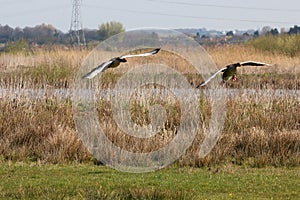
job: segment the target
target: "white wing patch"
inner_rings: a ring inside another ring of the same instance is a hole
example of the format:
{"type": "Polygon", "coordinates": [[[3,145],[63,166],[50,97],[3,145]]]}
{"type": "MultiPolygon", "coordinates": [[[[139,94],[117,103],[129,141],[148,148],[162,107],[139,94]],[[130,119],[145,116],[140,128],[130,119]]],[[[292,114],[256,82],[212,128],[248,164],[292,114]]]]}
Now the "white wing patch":
{"type": "Polygon", "coordinates": [[[158,51],[161,49],[159,48],[154,50],[153,51],[141,54],[133,54],[125,55],[120,57],[121,59],[124,58],[135,57],[146,56],[150,56],[155,54],[159,52],[158,51]]]}
{"type": "Polygon", "coordinates": [[[103,63],[97,67],[93,69],[88,73],[83,76],[82,78],[92,79],[93,78],[98,74],[108,68],[108,67],[113,61],[111,60],[109,61],[108,61],[104,63],[103,63]]]}
{"type": "Polygon", "coordinates": [[[248,65],[253,66],[273,66],[273,65],[261,62],[251,61],[246,61],[239,63],[244,66],[248,65]]]}
{"type": "Polygon", "coordinates": [[[216,72],[205,81],[201,83],[197,86],[197,88],[201,87],[205,85],[210,81],[218,74],[224,70],[228,68],[226,67],[225,67],[221,69],[216,72]]]}

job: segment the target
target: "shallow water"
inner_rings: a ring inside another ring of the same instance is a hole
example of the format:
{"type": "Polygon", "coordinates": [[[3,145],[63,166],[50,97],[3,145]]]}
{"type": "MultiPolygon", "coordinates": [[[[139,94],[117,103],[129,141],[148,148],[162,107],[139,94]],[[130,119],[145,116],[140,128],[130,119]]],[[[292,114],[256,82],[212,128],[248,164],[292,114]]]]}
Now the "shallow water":
{"type": "MultiPolygon", "coordinates": [[[[144,89],[136,90],[132,89],[120,91],[121,90],[105,89],[99,91],[95,91],[86,89],[76,90],[76,95],[84,96],[89,95],[97,95],[99,98],[107,100],[116,95],[117,92],[121,92],[125,95],[140,94],[149,94],[162,97],[161,98],[171,95],[178,97],[186,97],[187,93],[195,95],[199,97],[202,93],[203,95],[208,97],[219,96],[226,96],[230,98],[238,96],[243,97],[253,96],[264,97],[296,97],[300,98],[300,90],[296,90],[274,89],[276,90],[268,89],[263,89],[259,90],[255,89],[214,89],[197,90],[191,89],[187,90],[183,89],[166,90],[156,89],[144,89]]],[[[14,89],[0,88],[0,98],[18,99],[29,100],[40,99],[44,99],[50,97],[60,99],[72,98],[73,90],[69,89],[14,89]]]]}

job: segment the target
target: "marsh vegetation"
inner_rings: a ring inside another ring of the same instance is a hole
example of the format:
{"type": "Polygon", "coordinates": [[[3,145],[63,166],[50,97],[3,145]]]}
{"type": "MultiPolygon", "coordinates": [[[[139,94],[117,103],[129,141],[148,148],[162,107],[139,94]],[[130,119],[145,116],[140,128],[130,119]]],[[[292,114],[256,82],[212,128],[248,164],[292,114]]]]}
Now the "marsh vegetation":
{"type": "MultiPolygon", "coordinates": [[[[77,136],[73,120],[72,106],[70,97],[60,98],[51,91],[55,89],[71,89],[80,64],[88,53],[88,51],[56,49],[47,51],[43,50],[27,53],[22,52],[13,54],[1,53],[0,58],[0,87],[6,89],[6,93],[2,97],[0,105],[0,154],[5,160],[22,161],[32,161],[46,163],[87,162],[91,160],[92,156],[86,149],[77,136]],[[45,90],[45,98],[37,99],[28,99],[21,91],[25,89],[45,90]],[[17,94],[17,98],[4,97],[17,94]]],[[[272,92],[267,95],[254,94],[250,95],[236,95],[226,101],[227,108],[226,120],[222,136],[209,156],[199,159],[196,153],[203,138],[203,134],[200,128],[193,145],[189,148],[184,156],[177,163],[182,166],[207,166],[230,163],[241,165],[260,166],[294,166],[300,164],[300,108],[299,97],[285,94],[279,96],[272,92]]],[[[274,64],[274,67],[247,67],[240,69],[238,82],[228,84],[229,88],[243,89],[250,88],[255,90],[266,89],[272,90],[277,89],[299,90],[300,84],[300,59],[286,54],[263,51],[247,46],[238,45],[234,46],[210,47],[206,49],[218,67],[222,67],[229,63],[247,60],[256,60],[274,64]]],[[[158,103],[165,107],[167,115],[167,120],[160,132],[153,138],[139,142],[135,142],[119,130],[113,120],[109,100],[100,98],[96,105],[98,112],[99,119],[105,119],[106,132],[110,139],[123,147],[129,146],[138,151],[151,151],[170,141],[175,134],[180,121],[180,109],[176,99],[148,99],[132,102],[131,107],[131,116],[137,124],[141,126],[149,124],[149,106],[158,103]]],[[[159,55],[159,62],[169,66],[183,74],[190,83],[195,85],[203,79],[186,61],[162,51],[159,55]]],[[[112,89],[123,73],[132,66],[129,62],[118,68],[106,71],[99,82],[99,88],[106,89],[112,89]]],[[[207,124],[210,116],[210,102],[207,97],[203,96],[198,98],[201,111],[201,123],[207,124]]],[[[157,62],[153,57],[142,61],[133,58],[130,63],[139,64],[157,62]]]]}

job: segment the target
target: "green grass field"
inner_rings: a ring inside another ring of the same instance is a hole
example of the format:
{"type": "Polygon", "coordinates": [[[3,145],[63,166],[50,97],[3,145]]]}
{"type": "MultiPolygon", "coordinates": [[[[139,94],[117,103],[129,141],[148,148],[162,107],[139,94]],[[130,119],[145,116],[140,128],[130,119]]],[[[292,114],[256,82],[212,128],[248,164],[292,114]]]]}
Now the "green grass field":
{"type": "Polygon", "coordinates": [[[104,166],[97,166],[89,164],[57,165],[42,165],[19,163],[11,163],[3,162],[0,168],[0,198],[3,199],[300,199],[300,168],[274,168],[270,167],[262,168],[249,168],[233,165],[228,165],[217,168],[215,167],[210,170],[207,168],[184,168],[172,167],[151,173],[139,174],[126,173],[117,171],[104,166]]]}

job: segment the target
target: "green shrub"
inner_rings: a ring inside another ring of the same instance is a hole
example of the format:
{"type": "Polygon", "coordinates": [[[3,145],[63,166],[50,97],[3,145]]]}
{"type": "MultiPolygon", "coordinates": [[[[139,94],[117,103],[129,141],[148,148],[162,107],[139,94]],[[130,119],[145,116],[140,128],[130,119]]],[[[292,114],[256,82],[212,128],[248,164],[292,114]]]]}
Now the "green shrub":
{"type": "Polygon", "coordinates": [[[28,49],[28,45],[26,41],[27,40],[22,39],[21,40],[15,41],[11,41],[6,44],[5,49],[6,52],[11,53],[23,52],[24,50],[24,52],[28,49]]]}
{"type": "Polygon", "coordinates": [[[267,51],[274,53],[278,53],[293,57],[294,57],[300,53],[300,35],[291,35],[284,34],[276,36],[271,35],[267,35],[260,37],[254,39],[247,42],[247,45],[253,46],[254,48],[267,51]]]}

